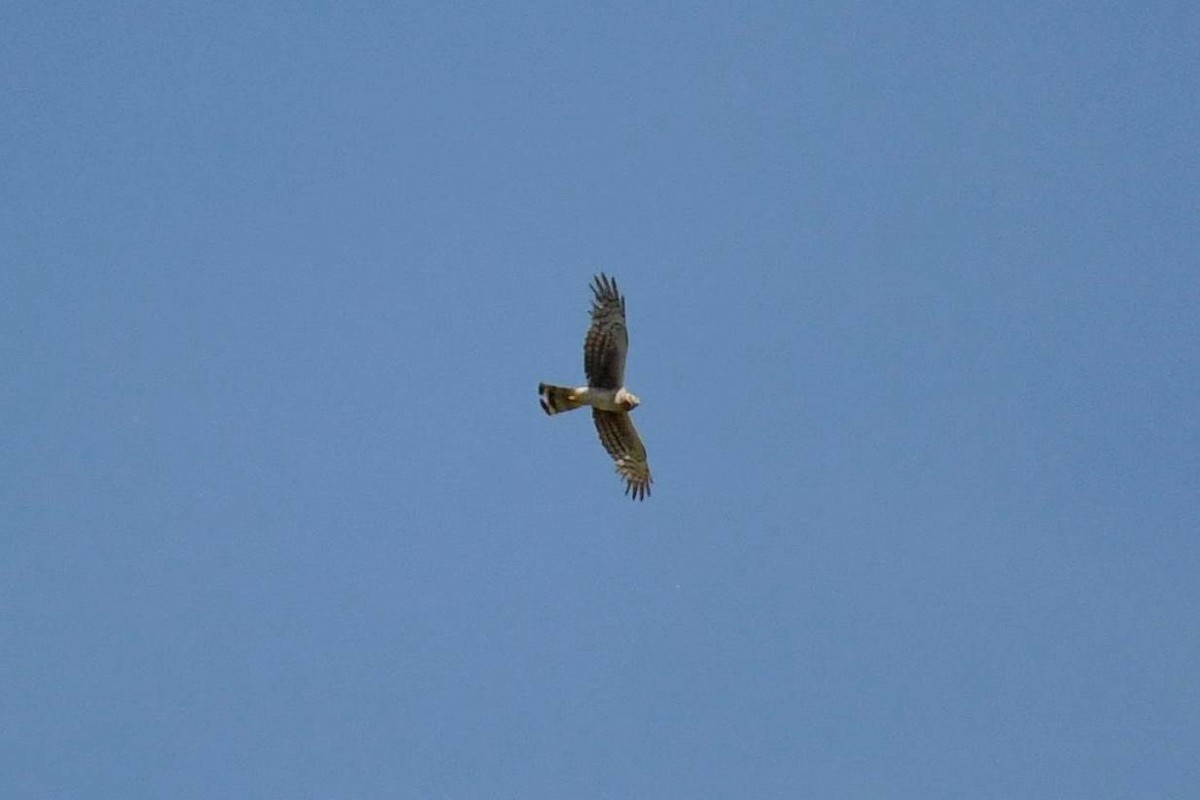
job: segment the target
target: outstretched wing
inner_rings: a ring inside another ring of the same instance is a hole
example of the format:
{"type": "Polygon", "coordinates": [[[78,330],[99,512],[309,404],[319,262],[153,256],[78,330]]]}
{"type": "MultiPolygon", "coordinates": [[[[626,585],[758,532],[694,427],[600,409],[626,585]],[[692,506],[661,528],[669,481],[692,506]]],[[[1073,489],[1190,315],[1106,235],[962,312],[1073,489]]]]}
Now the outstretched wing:
{"type": "Polygon", "coordinates": [[[585,369],[589,387],[608,389],[618,389],[623,385],[628,339],[625,318],[625,302],[618,292],[616,281],[601,273],[594,281],[592,287],[594,298],[591,313],[592,321],[586,336],[584,345],[585,369]]]}
{"type": "Polygon", "coordinates": [[[602,444],[615,461],[617,471],[627,482],[626,494],[639,501],[649,495],[652,481],[645,449],[633,424],[630,414],[626,412],[613,412],[593,409],[594,421],[602,444]]]}

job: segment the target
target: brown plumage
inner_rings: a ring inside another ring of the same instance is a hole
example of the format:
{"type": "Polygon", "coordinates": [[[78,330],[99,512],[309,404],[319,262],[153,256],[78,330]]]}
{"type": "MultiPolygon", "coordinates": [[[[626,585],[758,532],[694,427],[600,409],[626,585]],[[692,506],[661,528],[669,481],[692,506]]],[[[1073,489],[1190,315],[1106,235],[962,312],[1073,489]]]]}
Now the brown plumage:
{"type": "Polygon", "coordinates": [[[628,345],[624,298],[619,295],[616,282],[602,273],[594,282],[592,289],[594,296],[591,312],[592,321],[584,342],[585,372],[590,387],[615,390],[623,386],[624,369],[628,345]]]}
{"type": "Polygon", "coordinates": [[[612,412],[593,409],[593,419],[602,444],[614,460],[617,472],[627,481],[626,494],[639,501],[650,494],[651,477],[645,449],[633,424],[630,414],[626,412],[612,412]]]}
{"type": "Polygon", "coordinates": [[[652,481],[645,450],[629,413],[639,404],[638,398],[624,387],[624,373],[628,342],[624,297],[620,295],[616,281],[601,273],[592,284],[593,299],[590,325],[584,341],[584,363],[588,386],[573,388],[539,383],[539,400],[544,412],[551,415],[588,405],[593,406],[593,418],[601,442],[615,462],[617,471],[626,482],[626,494],[639,501],[649,495],[652,481]]]}

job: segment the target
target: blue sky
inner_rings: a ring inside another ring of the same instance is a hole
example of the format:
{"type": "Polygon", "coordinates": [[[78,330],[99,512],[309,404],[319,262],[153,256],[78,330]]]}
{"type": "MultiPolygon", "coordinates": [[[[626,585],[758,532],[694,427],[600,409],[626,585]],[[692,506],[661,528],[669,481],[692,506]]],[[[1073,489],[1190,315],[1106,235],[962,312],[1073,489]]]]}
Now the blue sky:
{"type": "Polygon", "coordinates": [[[0,794],[6,797],[610,797],[1069,798],[1186,797],[1200,792],[1200,515],[1199,12],[1191,4],[882,4],[351,6],[13,4],[0,11],[0,412],[2,419],[0,794]],[[579,380],[591,274],[612,273],[628,297],[631,350],[627,374],[656,479],[651,499],[631,504],[584,413],[545,418],[535,385],[579,380]]]}

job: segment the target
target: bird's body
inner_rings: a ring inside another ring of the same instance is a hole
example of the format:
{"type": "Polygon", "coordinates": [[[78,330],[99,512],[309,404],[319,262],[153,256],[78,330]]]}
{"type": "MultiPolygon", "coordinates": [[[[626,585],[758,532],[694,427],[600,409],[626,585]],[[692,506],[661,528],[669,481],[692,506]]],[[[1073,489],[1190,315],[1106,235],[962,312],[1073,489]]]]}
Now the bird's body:
{"type": "Polygon", "coordinates": [[[539,384],[539,400],[544,411],[551,415],[586,406],[592,406],[594,422],[602,444],[615,461],[617,470],[627,482],[626,493],[640,500],[649,494],[652,481],[644,448],[629,414],[641,401],[623,385],[628,338],[625,317],[625,300],[619,293],[615,281],[602,274],[596,278],[592,287],[594,298],[591,314],[592,320],[584,342],[585,368],[588,384],[581,387],[567,387],[539,384]]]}
{"type": "Polygon", "coordinates": [[[550,415],[587,405],[603,411],[620,412],[630,412],[638,403],[637,398],[623,388],[615,390],[584,386],[572,388],[548,385],[543,383],[539,385],[539,394],[543,409],[550,415]]]}

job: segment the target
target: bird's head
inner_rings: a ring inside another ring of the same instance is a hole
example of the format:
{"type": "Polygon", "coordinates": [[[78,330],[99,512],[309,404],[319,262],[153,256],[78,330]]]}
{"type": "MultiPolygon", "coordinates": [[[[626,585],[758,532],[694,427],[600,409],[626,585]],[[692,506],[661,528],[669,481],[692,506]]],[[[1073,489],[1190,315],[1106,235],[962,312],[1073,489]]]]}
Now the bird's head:
{"type": "Polygon", "coordinates": [[[621,389],[616,399],[618,404],[626,411],[631,411],[639,405],[640,401],[638,397],[625,389],[621,389]]]}

